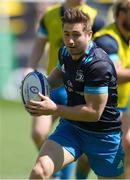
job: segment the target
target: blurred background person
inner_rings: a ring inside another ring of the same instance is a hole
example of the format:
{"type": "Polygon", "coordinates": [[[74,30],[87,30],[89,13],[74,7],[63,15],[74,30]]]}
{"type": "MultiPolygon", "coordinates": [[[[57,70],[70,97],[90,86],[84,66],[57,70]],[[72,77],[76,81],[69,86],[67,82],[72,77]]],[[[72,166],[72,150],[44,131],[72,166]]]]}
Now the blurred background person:
{"type": "MultiPolygon", "coordinates": [[[[50,47],[49,52],[49,59],[47,71],[47,74],[54,68],[57,63],[58,55],[58,50],[60,46],[61,46],[63,42],[62,37],[62,29],[61,18],[64,13],[65,9],[70,8],[78,8],[84,12],[89,14],[91,18],[91,21],[93,25],[93,31],[94,33],[100,29],[104,26],[104,21],[98,14],[97,10],[89,6],[85,3],[85,0],[67,0],[62,4],[55,4],[57,5],[51,7],[49,6],[43,14],[43,16],[40,21],[37,33],[37,37],[34,44],[34,48],[33,49],[26,68],[25,71],[25,75],[30,72],[37,68],[40,60],[45,49],[46,44],[49,42],[50,47]]],[[[39,117],[33,117],[32,133],[32,137],[38,149],[40,149],[41,146],[46,138],[47,138],[50,131],[53,123],[58,117],[50,116],[41,116],[39,117]]],[[[58,104],[63,104],[63,105],[67,103],[67,97],[65,89],[62,87],[53,91],[52,90],[51,96],[52,100],[53,100],[58,104]]],[[[66,167],[61,171],[63,172],[58,172],[55,176],[59,177],[62,179],[68,179],[71,177],[73,168],[74,168],[74,164],[70,164],[70,165],[66,167]]],[[[76,173],[76,178],[79,179],[83,179],[84,177],[82,173],[82,167],[81,169],[79,165],[76,173]]],[[[46,61],[46,59],[43,60],[46,61]]]]}
{"type": "Polygon", "coordinates": [[[17,16],[22,16],[20,15],[24,14],[24,8],[22,4],[23,3],[19,3],[15,2],[14,3],[8,2],[2,2],[4,1],[0,2],[0,42],[0,55],[1,59],[0,68],[1,69],[0,74],[0,95],[2,95],[5,84],[6,84],[5,80],[5,78],[7,82],[9,78],[14,69],[17,67],[17,59],[16,61],[17,52],[15,51],[16,45],[16,40],[17,42],[16,36],[21,33],[21,28],[17,27],[16,24],[16,23],[20,25],[21,25],[18,20],[16,21],[14,21],[11,19],[17,16]]]}
{"type": "Polygon", "coordinates": [[[25,63],[27,62],[28,56],[32,43],[34,36],[34,27],[36,14],[35,13],[35,3],[28,3],[24,1],[1,0],[0,3],[0,143],[1,141],[0,150],[0,179],[26,179],[28,176],[28,172],[33,162],[33,157],[35,157],[35,150],[30,139],[31,138],[27,138],[27,132],[29,132],[30,128],[28,119],[22,108],[21,104],[21,99],[19,90],[19,86],[21,81],[23,77],[23,67],[25,67],[25,63]]]}
{"type": "Polygon", "coordinates": [[[114,63],[117,71],[119,87],[118,85],[118,108],[122,115],[122,120],[123,140],[123,144],[125,152],[125,175],[126,179],[130,179],[130,114],[128,111],[128,104],[130,93],[130,0],[119,0],[114,4],[113,8],[114,14],[114,22],[95,34],[94,38],[97,45],[101,47],[108,53],[110,58],[114,63]]]}
{"type": "Polygon", "coordinates": [[[112,5],[116,0],[87,0],[87,3],[91,6],[95,8],[99,11],[99,15],[101,15],[106,22],[106,24],[109,24],[109,21],[107,21],[108,13],[108,12],[112,5]]]}
{"type": "Polygon", "coordinates": [[[19,82],[20,78],[22,78],[22,75],[21,75],[23,67],[25,67],[32,44],[32,43],[34,36],[34,27],[36,18],[36,8],[35,3],[26,3],[15,1],[1,1],[0,4],[0,20],[1,24],[0,29],[0,51],[1,61],[0,66],[1,70],[0,79],[0,95],[5,98],[7,99],[18,100],[20,97],[18,90],[19,82]],[[28,51],[25,50],[28,48],[28,51]]]}

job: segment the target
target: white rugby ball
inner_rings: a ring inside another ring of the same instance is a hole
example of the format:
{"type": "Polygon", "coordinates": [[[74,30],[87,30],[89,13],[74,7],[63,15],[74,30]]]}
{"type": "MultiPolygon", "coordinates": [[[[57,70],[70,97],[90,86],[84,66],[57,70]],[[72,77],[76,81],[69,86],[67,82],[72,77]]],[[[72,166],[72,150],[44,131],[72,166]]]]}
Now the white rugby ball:
{"type": "Polygon", "coordinates": [[[21,94],[23,102],[25,105],[28,101],[33,100],[39,101],[41,100],[38,94],[39,92],[44,95],[47,96],[51,95],[50,94],[50,88],[49,84],[45,75],[40,72],[35,70],[36,71],[31,72],[28,74],[27,75],[24,79],[22,83],[21,90],[21,94]]]}

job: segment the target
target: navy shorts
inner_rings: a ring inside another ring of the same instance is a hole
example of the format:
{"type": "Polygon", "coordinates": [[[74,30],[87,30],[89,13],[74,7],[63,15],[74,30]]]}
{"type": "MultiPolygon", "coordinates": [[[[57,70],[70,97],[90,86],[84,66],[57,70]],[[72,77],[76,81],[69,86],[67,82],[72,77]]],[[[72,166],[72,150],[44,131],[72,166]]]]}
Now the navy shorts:
{"type": "Polygon", "coordinates": [[[56,129],[52,135],[50,135],[49,139],[54,141],[61,145],[63,147],[68,151],[74,156],[75,160],[78,158],[84,153],[87,155],[89,162],[90,166],[97,176],[112,177],[120,176],[124,171],[124,152],[121,145],[121,140],[122,132],[104,133],[100,133],[92,132],[80,129],[68,121],[64,120],[60,120],[60,122],[56,129]]]}

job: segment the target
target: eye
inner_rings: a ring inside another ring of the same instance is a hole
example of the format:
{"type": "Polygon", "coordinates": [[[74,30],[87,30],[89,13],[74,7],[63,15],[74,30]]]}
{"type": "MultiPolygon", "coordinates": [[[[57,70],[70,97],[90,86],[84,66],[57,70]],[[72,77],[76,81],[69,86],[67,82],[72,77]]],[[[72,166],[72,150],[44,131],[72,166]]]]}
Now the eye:
{"type": "Polygon", "coordinates": [[[70,35],[68,33],[64,33],[64,36],[68,37],[70,35]]]}
{"type": "Polygon", "coordinates": [[[73,37],[80,37],[80,34],[73,34],[73,37]]]}

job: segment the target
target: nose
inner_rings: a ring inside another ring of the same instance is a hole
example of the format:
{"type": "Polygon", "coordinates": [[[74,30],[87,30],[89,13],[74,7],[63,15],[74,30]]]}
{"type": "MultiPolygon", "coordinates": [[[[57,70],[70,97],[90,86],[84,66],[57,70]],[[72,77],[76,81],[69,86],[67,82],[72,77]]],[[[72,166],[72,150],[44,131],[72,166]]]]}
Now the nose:
{"type": "Polygon", "coordinates": [[[68,41],[68,43],[72,46],[74,46],[74,41],[72,37],[70,37],[68,41]]]}

